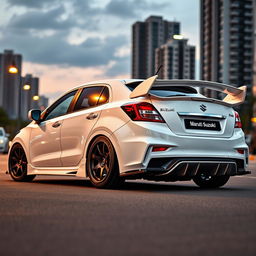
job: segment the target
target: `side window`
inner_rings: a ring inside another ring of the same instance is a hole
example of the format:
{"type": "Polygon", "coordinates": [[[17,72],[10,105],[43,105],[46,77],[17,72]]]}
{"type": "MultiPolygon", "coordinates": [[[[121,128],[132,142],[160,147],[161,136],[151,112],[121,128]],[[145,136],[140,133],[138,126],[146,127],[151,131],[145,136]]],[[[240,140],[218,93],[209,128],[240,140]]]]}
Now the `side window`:
{"type": "Polygon", "coordinates": [[[102,92],[100,97],[97,103],[97,105],[101,105],[107,103],[109,99],[109,89],[106,87],[105,86],[103,91],[104,92],[102,92]]]}
{"type": "Polygon", "coordinates": [[[108,90],[106,87],[102,86],[96,86],[92,87],[84,88],[80,96],[79,97],[74,109],[74,111],[78,111],[79,110],[88,108],[93,107],[97,105],[103,104],[107,102],[108,100],[108,90]],[[107,92],[106,94],[105,90],[105,88],[107,92]]]}
{"type": "Polygon", "coordinates": [[[50,108],[48,113],[46,115],[44,119],[44,120],[48,120],[62,115],[66,114],[72,100],[73,100],[75,93],[76,95],[77,90],[75,91],[73,91],[67,94],[60,99],[50,108]]]}

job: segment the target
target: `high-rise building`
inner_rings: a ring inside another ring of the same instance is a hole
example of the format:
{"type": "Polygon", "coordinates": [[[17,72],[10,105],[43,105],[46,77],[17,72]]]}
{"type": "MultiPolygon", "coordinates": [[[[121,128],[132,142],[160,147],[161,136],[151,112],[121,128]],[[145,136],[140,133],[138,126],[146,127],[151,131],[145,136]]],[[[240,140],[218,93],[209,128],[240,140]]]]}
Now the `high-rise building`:
{"type": "Polygon", "coordinates": [[[169,40],[166,44],[161,45],[160,47],[156,49],[155,65],[159,67],[162,65],[162,68],[159,70],[158,77],[162,79],[195,79],[195,46],[188,45],[188,39],[178,38],[180,39],[175,39],[175,35],[174,38],[169,40]]]}
{"type": "Polygon", "coordinates": [[[38,104],[41,111],[42,111],[48,107],[49,99],[43,95],[40,95],[39,101],[38,104]]]}
{"type": "Polygon", "coordinates": [[[253,49],[254,55],[253,70],[253,79],[254,93],[256,96],[256,0],[254,0],[253,5],[254,22],[254,30],[253,28],[254,34],[254,51],[253,49]]]}
{"type": "Polygon", "coordinates": [[[22,77],[21,104],[21,117],[23,120],[27,120],[27,115],[29,110],[34,109],[38,109],[39,107],[39,97],[38,99],[39,91],[39,78],[35,77],[34,77],[30,74],[26,74],[26,76],[22,77]]]}
{"type": "Polygon", "coordinates": [[[132,29],[132,78],[141,78],[141,79],[149,77],[153,75],[158,67],[155,67],[155,49],[159,47],[163,44],[167,42],[170,37],[171,39],[173,35],[180,33],[180,22],[172,22],[164,20],[161,16],[150,16],[143,22],[137,22],[133,24],[132,29]]]}
{"type": "Polygon", "coordinates": [[[21,80],[22,57],[20,54],[16,54],[11,50],[6,50],[0,54],[0,105],[8,114],[9,118],[14,119],[18,118],[19,112],[19,100],[21,88],[20,87],[21,83],[20,78],[21,80]],[[17,68],[17,73],[10,73],[9,67],[14,66],[17,68]]]}
{"type": "MultiPolygon", "coordinates": [[[[221,82],[237,86],[247,85],[250,92],[250,90],[252,85],[253,65],[253,0],[201,0],[201,36],[200,41],[201,47],[201,68],[201,79],[206,80],[221,82]]],[[[211,94],[210,96],[215,96],[211,94]]]]}

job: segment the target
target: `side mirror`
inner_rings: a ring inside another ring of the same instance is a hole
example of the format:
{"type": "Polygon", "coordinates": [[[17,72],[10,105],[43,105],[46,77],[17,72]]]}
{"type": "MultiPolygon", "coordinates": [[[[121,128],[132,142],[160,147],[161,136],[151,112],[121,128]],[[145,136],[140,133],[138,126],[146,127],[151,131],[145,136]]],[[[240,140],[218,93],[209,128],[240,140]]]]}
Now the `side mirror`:
{"type": "Polygon", "coordinates": [[[41,111],[39,110],[32,109],[34,110],[30,110],[28,113],[28,118],[29,120],[33,120],[37,122],[41,121],[40,120],[41,115],[41,111]]]}
{"type": "Polygon", "coordinates": [[[10,137],[10,134],[8,133],[5,134],[6,137],[10,137]]]}

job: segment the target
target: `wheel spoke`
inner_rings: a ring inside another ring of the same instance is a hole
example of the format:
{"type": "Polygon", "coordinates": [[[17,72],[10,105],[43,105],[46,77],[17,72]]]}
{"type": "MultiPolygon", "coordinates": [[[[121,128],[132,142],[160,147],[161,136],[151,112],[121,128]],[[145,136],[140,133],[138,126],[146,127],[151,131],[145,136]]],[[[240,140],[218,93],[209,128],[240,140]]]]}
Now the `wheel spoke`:
{"type": "Polygon", "coordinates": [[[11,159],[16,162],[18,162],[17,158],[13,156],[12,155],[11,159]]]}
{"type": "Polygon", "coordinates": [[[19,159],[18,153],[16,149],[14,152],[14,153],[16,157],[16,159],[19,159]]]}
{"type": "Polygon", "coordinates": [[[101,168],[100,171],[100,178],[99,176],[100,180],[102,180],[103,176],[103,174],[104,168],[101,168]]]}
{"type": "Polygon", "coordinates": [[[25,153],[22,148],[18,147],[13,150],[11,155],[10,158],[10,171],[12,174],[13,175],[18,178],[18,177],[23,176],[27,169],[27,161],[25,153]]]}
{"type": "Polygon", "coordinates": [[[98,163],[97,165],[93,167],[93,170],[97,170],[101,168],[101,165],[98,163]]]}
{"type": "Polygon", "coordinates": [[[89,164],[91,172],[92,177],[96,180],[100,182],[101,182],[106,179],[110,171],[110,164],[109,166],[110,160],[110,150],[108,144],[102,141],[100,141],[96,144],[95,144],[90,157],[90,164],[89,164]]]}
{"type": "Polygon", "coordinates": [[[100,155],[103,156],[103,154],[101,150],[100,151],[100,147],[98,143],[96,147],[100,155]]]}
{"type": "Polygon", "coordinates": [[[105,143],[103,143],[102,146],[102,151],[104,155],[105,157],[105,155],[108,150],[108,148],[106,152],[105,150],[107,147],[105,143]]]}
{"type": "Polygon", "coordinates": [[[92,159],[99,161],[101,160],[101,157],[95,154],[95,153],[93,154],[92,155],[92,159]]]}

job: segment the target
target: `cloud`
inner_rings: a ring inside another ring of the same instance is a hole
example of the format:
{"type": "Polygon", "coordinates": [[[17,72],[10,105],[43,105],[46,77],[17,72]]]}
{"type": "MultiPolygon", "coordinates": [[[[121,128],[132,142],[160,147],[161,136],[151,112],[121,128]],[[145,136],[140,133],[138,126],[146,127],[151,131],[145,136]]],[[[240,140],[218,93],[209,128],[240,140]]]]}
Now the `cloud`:
{"type": "Polygon", "coordinates": [[[143,12],[147,10],[157,10],[159,11],[167,5],[164,3],[153,3],[143,0],[138,1],[136,0],[129,0],[125,1],[121,0],[112,0],[106,5],[105,9],[105,13],[107,14],[114,15],[121,18],[125,18],[127,17],[132,18],[141,16],[141,12],[143,11],[143,12]]]}
{"type": "Polygon", "coordinates": [[[161,0],[157,1],[151,0],[127,0],[125,1],[119,0],[5,0],[10,11],[0,27],[0,32],[1,50],[11,48],[22,54],[25,61],[47,65],[57,65],[62,68],[75,67],[81,67],[85,68],[92,67],[100,69],[104,67],[103,71],[98,74],[101,76],[115,76],[119,74],[127,74],[130,69],[130,55],[131,25],[138,20],[143,20],[151,15],[161,15],[167,20],[171,20],[176,17],[179,21],[183,21],[182,26],[184,34],[190,38],[190,43],[199,42],[195,32],[197,28],[194,21],[198,11],[191,11],[198,7],[198,1],[184,0],[180,2],[173,0],[161,0]]]}
{"type": "Polygon", "coordinates": [[[67,29],[76,25],[76,23],[71,19],[61,20],[61,14],[62,16],[65,12],[65,8],[63,6],[59,6],[55,8],[48,11],[44,11],[38,10],[27,11],[26,13],[19,15],[14,15],[7,26],[8,28],[13,29],[11,28],[18,29],[49,29],[53,30],[60,29],[67,29]]]}
{"type": "Polygon", "coordinates": [[[65,39],[65,31],[59,32],[50,36],[41,38],[34,36],[27,37],[20,33],[13,33],[9,31],[5,31],[5,35],[1,40],[1,45],[7,48],[12,48],[24,55],[25,60],[45,64],[56,64],[70,66],[92,67],[106,65],[112,60],[118,61],[120,57],[115,54],[118,49],[127,42],[127,38],[118,36],[108,36],[103,39],[98,37],[92,37],[77,45],[70,44],[65,39]]]}
{"type": "Polygon", "coordinates": [[[57,0],[8,0],[9,5],[12,6],[16,6],[30,8],[42,8],[43,6],[47,6],[49,4],[53,4],[55,2],[60,2],[57,0]]]}

